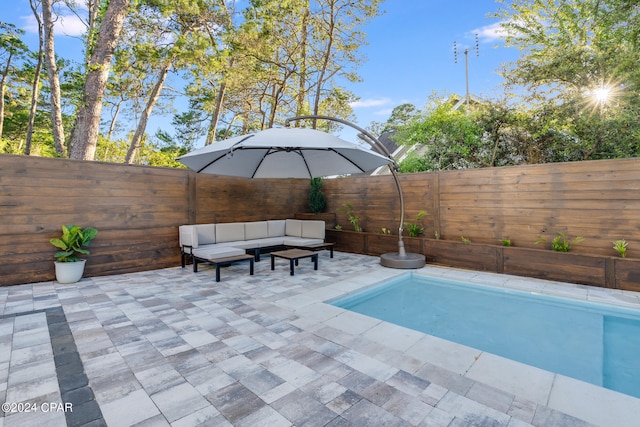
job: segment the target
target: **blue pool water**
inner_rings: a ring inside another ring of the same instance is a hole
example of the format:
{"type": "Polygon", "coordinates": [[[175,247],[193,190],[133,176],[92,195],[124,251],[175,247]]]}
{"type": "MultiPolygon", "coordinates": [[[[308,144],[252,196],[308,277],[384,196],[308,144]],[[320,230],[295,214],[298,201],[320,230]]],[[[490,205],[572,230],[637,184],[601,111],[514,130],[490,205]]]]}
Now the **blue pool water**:
{"type": "Polygon", "coordinates": [[[333,305],[538,367],[550,371],[582,380],[640,398],[640,311],[513,290],[458,282],[408,273],[357,293],[331,302],[333,305]]]}

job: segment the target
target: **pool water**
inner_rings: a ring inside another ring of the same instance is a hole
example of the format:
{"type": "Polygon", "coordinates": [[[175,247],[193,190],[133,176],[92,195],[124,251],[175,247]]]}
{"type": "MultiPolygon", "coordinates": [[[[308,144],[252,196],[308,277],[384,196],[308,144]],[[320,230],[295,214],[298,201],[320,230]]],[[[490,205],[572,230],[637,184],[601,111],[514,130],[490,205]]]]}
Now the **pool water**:
{"type": "Polygon", "coordinates": [[[640,398],[640,311],[587,302],[481,285],[471,284],[407,273],[352,295],[329,302],[333,305],[505,357],[560,374],[568,376],[640,398]]]}

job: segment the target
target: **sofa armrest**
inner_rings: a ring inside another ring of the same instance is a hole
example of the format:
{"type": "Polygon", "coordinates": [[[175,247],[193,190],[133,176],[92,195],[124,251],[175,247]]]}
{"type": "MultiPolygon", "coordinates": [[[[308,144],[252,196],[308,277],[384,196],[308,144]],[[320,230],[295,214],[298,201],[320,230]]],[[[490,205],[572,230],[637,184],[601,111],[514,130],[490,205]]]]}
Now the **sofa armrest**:
{"type": "Polygon", "coordinates": [[[196,227],[195,225],[183,225],[179,227],[179,243],[181,247],[185,246],[189,246],[193,248],[198,248],[198,237],[196,227]]]}

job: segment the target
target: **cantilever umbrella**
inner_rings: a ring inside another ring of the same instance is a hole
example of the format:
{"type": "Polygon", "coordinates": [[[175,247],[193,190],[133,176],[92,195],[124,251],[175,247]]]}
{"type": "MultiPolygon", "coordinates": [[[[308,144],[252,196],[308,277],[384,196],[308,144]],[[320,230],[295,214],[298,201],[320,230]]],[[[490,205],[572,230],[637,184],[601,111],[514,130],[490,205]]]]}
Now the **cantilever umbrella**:
{"type": "Polygon", "coordinates": [[[392,159],[322,131],[302,128],[271,128],[252,134],[238,136],[206,146],[191,152],[176,159],[198,173],[205,173],[253,178],[310,178],[363,173],[391,163],[392,159]]]}

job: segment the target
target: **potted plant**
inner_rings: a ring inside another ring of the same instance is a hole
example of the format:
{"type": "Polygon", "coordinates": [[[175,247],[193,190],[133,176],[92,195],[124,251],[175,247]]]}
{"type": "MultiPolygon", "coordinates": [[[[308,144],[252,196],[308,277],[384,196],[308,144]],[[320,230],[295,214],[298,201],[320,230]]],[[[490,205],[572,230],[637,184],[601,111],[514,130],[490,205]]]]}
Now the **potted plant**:
{"type": "Polygon", "coordinates": [[[53,255],[56,259],[55,266],[56,278],[58,282],[63,284],[74,283],[80,280],[83,275],[86,259],[79,258],[79,255],[88,255],[90,252],[84,248],[89,246],[91,241],[96,237],[98,231],[94,228],[88,227],[84,229],[75,225],[62,225],[62,234],[60,238],[54,238],[50,239],[50,243],[60,250],[53,255]]]}

